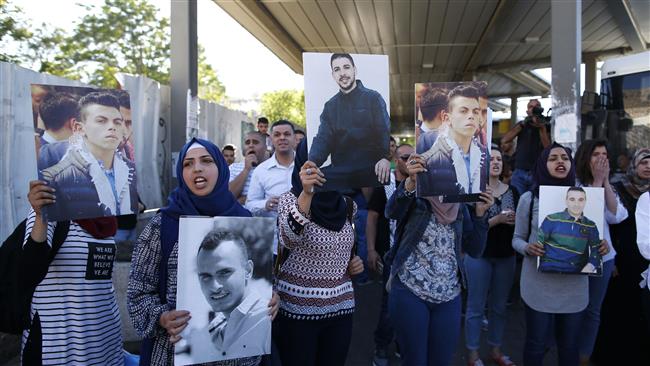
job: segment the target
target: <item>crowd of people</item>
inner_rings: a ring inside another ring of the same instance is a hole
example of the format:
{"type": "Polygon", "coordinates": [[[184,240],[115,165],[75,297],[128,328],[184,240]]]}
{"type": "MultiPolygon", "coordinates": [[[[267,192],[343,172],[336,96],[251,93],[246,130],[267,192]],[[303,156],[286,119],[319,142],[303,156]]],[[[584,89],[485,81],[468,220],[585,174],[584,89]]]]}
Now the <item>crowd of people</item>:
{"type": "MultiPolygon", "coordinates": [[[[355,309],[355,287],[368,284],[370,270],[378,273],[382,283],[381,310],[374,335],[373,365],[387,365],[394,341],[404,365],[450,365],[457,348],[463,323],[468,365],[481,366],[488,359],[501,366],[513,366],[515,358],[525,365],[542,365],[549,348],[557,347],[558,365],[635,364],[650,359],[650,285],[648,281],[650,253],[650,149],[636,149],[626,172],[614,183],[606,141],[584,140],[577,152],[550,140],[546,125],[531,114],[537,100],[530,100],[527,120],[514,126],[489,153],[488,185],[475,203],[449,203],[415,194],[418,174],[428,169],[425,159],[409,144],[393,144],[389,158],[393,166],[387,186],[323,192],[318,190],[329,178],[309,157],[303,132],[284,119],[272,123],[260,117],[257,130],[245,134],[239,163],[235,145],[219,147],[209,141],[194,138],[182,148],[175,168],[178,183],[165,204],[138,235],[132,257],[128,288],[128,316],[142,340],[140,365],[172,365],[175,346],[193,314],[176,307],[179,217],[185,215],[276,218],[274,290],[266,309],[273,322],[271,355],[221,361],[216,365],[343,365],[350,349],[354,313],[365,309],[355,309]],[[597,246],[604,263],[601,277],[538,272],[537,260],[546,249],[538,240],[540,186],[603,187],[605,206],[604,238],[597,246]],[[504,354],[503,346],[513,285],[519,289],[525,313],[525,345],[519,354],[504,354]],[[488,354],[481,354],[481,330],[487,320],[488,354]]],[[[110,274],[98,276],[86,272],[86,252],[114,251],[117,223],[114,217],[70,221],[68,233],[31,299],[30,326],[23,333],[22,356],[23,364],[123,364],[119,314],[110,274]]],[[[31,207],[24,242],[24,252],[33,256],[51,249],[57,223],[43,221],[40,210],[56,201],[58,191],[41,181],[30,181],[29,200],[31,207]]],[[[62,130],[50,128],[47,113],[42,113],[48,133],[42,140],[44,146],[62,130]]],[[[422,112],[428,124],[446,108],[422,112]]]]}

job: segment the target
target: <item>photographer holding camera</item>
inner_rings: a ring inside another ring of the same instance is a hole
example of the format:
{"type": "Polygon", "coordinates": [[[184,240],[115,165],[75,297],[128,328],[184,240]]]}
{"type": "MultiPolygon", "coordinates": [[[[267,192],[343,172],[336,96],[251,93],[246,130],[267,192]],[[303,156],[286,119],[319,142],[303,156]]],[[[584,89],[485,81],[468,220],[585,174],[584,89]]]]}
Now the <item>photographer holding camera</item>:
{"type": "Polygon", "coordinates": [[[551,144],[550,133],[550,125],[547,117],[542,116],[544,110],[538,99],[532,99],[528,102],[527,109],[527,117],[513,126],[501,139],[501,144],[512,142],[517,137],[517,145],[515,153],[515,158],[514,171],[512,176],[511,185],[515,187],[520,195],[531,189],[532,183],[532,178],[531,171],[535,162],[543,149],[551,144]]]}

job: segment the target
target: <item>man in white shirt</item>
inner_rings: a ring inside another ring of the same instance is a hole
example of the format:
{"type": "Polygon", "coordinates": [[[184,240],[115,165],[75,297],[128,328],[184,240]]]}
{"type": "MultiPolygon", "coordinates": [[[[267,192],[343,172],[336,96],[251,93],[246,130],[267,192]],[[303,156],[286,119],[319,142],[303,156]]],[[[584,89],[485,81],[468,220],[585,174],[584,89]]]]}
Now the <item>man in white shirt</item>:
{"type": "Polygon", "coordinates": [[[244,161],[231,164],[229,167],[230,171],[229,190],[241,204],[245,204],[253,172],[256,166],[257,166],[266,160],[266,150],[265,137],[259,132],[253,131],[245,134],[244,146],[242,153],[244,157],[244,161]]]}
{"type": "MultiPolygon", "coordinates": [[[[283,120],[279,120],[274,123],[271,128],[271,137],[275,153],[255,169],[252,176],[245,207],[251,211],[254,216],[273,217],[277,217],[277,209],[279,196],[291,189],[291,180],[294,164],[294,152],[295,146],[294,127],[289,121],[283,120]]],[[[277,253],[277,234],[274,241],[274,253],[277,253]]]]}

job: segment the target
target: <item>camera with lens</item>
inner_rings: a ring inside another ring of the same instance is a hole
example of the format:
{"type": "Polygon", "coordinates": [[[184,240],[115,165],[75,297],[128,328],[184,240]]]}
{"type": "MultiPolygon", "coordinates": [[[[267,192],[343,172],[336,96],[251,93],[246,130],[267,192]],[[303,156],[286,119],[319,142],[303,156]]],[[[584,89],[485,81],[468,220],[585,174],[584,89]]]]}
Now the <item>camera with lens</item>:
{"type": "Polygon", "coordinates": [[[529,124],[533,123],[533,117],[536,118],[539,123],[546,124],[550,124],[551,117],[549,116],[543,116],[544,108],[538,105],[532,108],[532,116],[526,117],[525,122],[525,123],[529,124]]]}

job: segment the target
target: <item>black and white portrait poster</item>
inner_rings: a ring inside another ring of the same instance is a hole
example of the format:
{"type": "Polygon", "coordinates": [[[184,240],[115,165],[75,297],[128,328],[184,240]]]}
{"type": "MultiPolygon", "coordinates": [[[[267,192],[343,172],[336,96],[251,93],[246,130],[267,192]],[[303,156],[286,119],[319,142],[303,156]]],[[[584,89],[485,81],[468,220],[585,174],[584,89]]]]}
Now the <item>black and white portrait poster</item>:
{"type": "Polygon", "coordinates": [[[182,338],[175,346],[175,366],[202,363],[268,354],[271,348],[271,319],[268,313],[268,304],[272,296],[272,249],[275,221],[271,218],[205,217],[181,217],[179,225],[177,301],[176,309],[189,311],[191,316],[188,325],[181,334],[182,338]]]}
{"type": "Polygon", "coordinates": [[[485,191],[488,178],[491,120],[488,108],[487,83],[480,81],[468,82],[420,83],[415,85],[416,151],[424,160],[427,171],[417,174],[417,196],[422,197],[434,197],[441,196],[445,202],[465,202],[478,201],[479,192],[485,191]]]}
{"type": "Polygon", "coordinates": [[[538,232],[538,242],[544,246],[544,255],[538,258],[538,270],[543,272],[590,275],[600,276],[602,272],[602,258],[598,251],[604,232],[604,188],[592,187],[540,186],[538,232]]]}
{"type": "Polygon", "coordinates": [[[390,130],[389,107],[389,76],[388,57],[384,55],[372,55],[337,53],[304,53],[303,58],[308,147],[310,160],[320,167],[327,181],[323,187],[317,188],[325,191],[376,186],[389,183],[382,177],[389,177],[390,165],[389,148],[390,130]]]}
{"type": "Polygon", "coordinates": [[[125,90],[119,90],[32,84],[32,109],[36,114],[36,152],[39,178],[55,189],[56,202],[43,208],[48,221],[57,221],[133,214],[138,212],[138,198],[136,188],[135,152],[132,135],[130,96],[125,90]]]}

